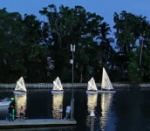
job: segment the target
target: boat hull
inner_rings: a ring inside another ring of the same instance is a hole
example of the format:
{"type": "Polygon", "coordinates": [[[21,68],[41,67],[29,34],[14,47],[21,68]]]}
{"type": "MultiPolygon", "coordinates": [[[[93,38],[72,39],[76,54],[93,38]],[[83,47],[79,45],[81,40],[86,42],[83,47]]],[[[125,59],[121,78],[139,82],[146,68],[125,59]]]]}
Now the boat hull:
{"type": "Polygon", "coordinates": [[[64,93],[64,91],[60,91],[54,90],[50,92],[53,94],[60,94],[64,93]]]}
{"type": "Polygon", "coordinates": [[[24,91],[14,91],[13,90],[14,94],[18,95],[22,95],[27,93],[24,91]]]}
{"type": "Polygon", "coordinates": [[[116,91],[114,90],[98,90],[98,93],[116,93],[116,91]]]}
{"type": "Polygon", "coordinates": [[[0,104],[0,106],[9,106],[11,102],[12,101],[3,101],[5,102],[1,101],[0,104]]]}
{"type": "Polygon", "coordinates": [[[99,92],[95,91],[86,91],[87,94],[97,94],[99,92]]]}

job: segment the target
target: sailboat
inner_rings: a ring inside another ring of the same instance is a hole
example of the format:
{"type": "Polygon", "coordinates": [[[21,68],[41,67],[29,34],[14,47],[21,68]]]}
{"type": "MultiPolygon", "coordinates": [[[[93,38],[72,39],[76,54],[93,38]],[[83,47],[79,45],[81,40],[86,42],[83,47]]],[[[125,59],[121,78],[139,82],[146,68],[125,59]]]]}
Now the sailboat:
{"type": "Polygon", "coordinates": [[[25,85],[25,83],[23,77],[21,77],[16,83],[16,88],[15,86],[14,94],[21,94],[21,95],[26,93],[27,91],[25,85]]]}
{"type": "Polygon", "coordinates": [[[105,69],[106,68],[103,68],[102,81],[101,86],[101,90],[97,91],[100,93],[115,93],[116,92],[113,87],[108,75],[105,69]]]}
{"type": "Polygon", "coordinates": [[[97,92],[97,88],[94,78],[93,77],[88,81],[88,85],[86,93],[89,94],[94,94],[99,92],[97,92]]]}
{"type": "Polygon", "coordinates": [[[58,76],[53,82],[53,90],[50,92],[56,94],[63,93],[64,92],[63,89],[61,82],[58,76]]]}

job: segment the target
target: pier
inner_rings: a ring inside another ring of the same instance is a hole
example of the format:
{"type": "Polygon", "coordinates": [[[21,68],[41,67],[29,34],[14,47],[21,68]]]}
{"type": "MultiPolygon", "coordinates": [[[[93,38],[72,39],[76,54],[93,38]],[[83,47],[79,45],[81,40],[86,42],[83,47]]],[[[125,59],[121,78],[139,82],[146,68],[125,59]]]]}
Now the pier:
{"type": "MultiPolygon", "coordinates": [[[[123,89],[128,90],[133,89],[146,90],[150,90],[150,83],[133,84],[131,83],[116,83],[118,82],[114,83],[112,81],[112,84],[115,90],[125,90],[123,89]]],[[[53,84],[51,83],[26,83],[26,86],[27,90],[32,89],[48,89],[52,90],[53,86],[53,84]]],[[[16,83],[0,83],[0,90],[14,90],[14,89],[16,85],[16,83]]],[[[87,87],[88,83],[73,83],[74,90],[75,89],[87,89],[87,87]]],[[[72,84],[70,83],[62,83],[62,85],[64,89],[64,90],[71,89],[72,89],[72,84]]],[[[98,88],[99,90],[101,86],[101,83],[96,83],[96,85],[98,88]]]]}
{"type": "MultiPolygon", "coordinates": [[[[75,126],[62,126],[58,127],[39,127],[35,128],[37,127],[29,128],[12,128],[14,129],[8,128],[7,131],[43,131],[47,130],[45,131],[52,130],[64,130],[68,131],[66,130],[72,131],[77,127],[75,126]]],[[[0,129],[0,131],[6,131],[6,129],[0,129]]]]}
{"type": "Polygon", "coordinates": [[[78,123],[74,120],[66,119],[68,120],[62,119],[63,120],[57,119],[25,119],[23,120],[17,119],[14,121],[9,122],[8,120],[0,120],[0,129],[7,129],[5,128],[9,129],[12,128],[10,129],[15,128],[23,128],[38,127],[59,127],[64,126],[62,127],[67,126],[73,126],[74,124],[74,126],[78,123]]]}

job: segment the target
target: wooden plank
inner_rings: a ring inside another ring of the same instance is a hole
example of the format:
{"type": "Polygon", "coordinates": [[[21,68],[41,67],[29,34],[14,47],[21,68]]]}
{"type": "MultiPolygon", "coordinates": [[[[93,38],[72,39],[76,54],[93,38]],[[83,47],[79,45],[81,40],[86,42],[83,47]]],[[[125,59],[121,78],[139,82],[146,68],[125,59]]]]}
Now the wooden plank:
{"type": "MultiPolygon", "coordinates": [[[[25,128],[7,128],[7,131],[32,131],[32,130],[37,131],[41,131],[45,130],[43,131],[48,130],[70,130],[68,131],[75,129],[76,128],[75,124],[74,126],[61,126],[57,127],[59,126],[55,127],[56,126],[52,127],[36,127],[38,128],[34,127],[30,128],[31,127],[25,128]]],[[[0,129],[0,131],[6,131],[6,129],[0,129]]]]}
{"type": "Polygon", "coordinates": [[[21,120],[17,119],[17,120],[9,122],[10,121],[4,120],[0,120],[0,127],[1,129],[4,128],[20,127],[35,127],[39,126],[37,127],[48,126],[62,126],[67,125],[65,126],[70,125],[75,125],[78,123],[74,120],[69,120],[71,119],[67,120],[63,119],[62,120],[56,119],[29,119],[21,120]]]}

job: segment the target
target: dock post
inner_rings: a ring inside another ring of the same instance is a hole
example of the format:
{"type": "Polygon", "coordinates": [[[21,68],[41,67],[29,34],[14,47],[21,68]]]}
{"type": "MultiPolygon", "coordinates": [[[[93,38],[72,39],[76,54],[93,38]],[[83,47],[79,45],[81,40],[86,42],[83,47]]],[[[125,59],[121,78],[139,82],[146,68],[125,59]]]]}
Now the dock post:
{"type": "Polygon", "coordinates": [[[72,45],[71,43],[70,47],[72,54],[72,59],[70,60],[70,64],[72,64],[72,92],[71,105],[71,118],[73,121],[74,117],[74,91],[73,87],[74,79],[74,55],[75,49],[75,45],[72,45]]]}
{"type": "Polygon", "coordinates": [[[74,98],[72,98],[71,101],[71,118],[73,121],[74,117],[74,98]]]}
{"type": "Polygon", "coordinates": [[[91,126],[90,131],[94,131],[94,128],[95,116],[93,109],[90,114],[91,120],[91,126]]]}

